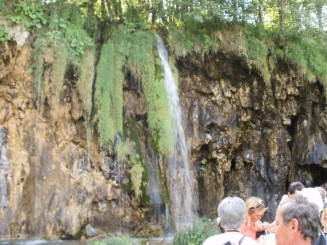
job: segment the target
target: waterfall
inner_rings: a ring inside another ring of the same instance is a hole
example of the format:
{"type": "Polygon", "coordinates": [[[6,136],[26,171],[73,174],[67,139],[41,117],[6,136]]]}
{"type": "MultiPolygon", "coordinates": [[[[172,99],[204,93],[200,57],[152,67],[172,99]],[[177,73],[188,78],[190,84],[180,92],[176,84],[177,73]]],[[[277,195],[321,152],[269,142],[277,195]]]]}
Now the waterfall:
{"type": "Polygon", "coordinates": [[[179,100],[178,91],[168,59],[168,53],[162,39],[157,35],[157,45],[162,67],[164,73],[165,87],[168,99],[172,121],[172,125],[174,136],[174,152],[172,156],[170,156],[167,169],[167,176],[168,180],[167,183],[170,201],[170,210],[176,231],[183,230],[192,226],[196,218],[197,218],[195,200],[196,197],[194,181],[191,170],[189,166],[188,152],[186,142],[183,126],[182,114],[179,100]]]}
{"type": "Polygon", "coordinates": [[[8,207],[7,206],[7,198],[9,194],[8,192],[8,188],[7,177],[9,170],[9,163],[7,147],[7,129],[1,126],[0,131],[0,208],[8,207]]]}
{"type": "Polygon", "coordinates": [[[11,212],[6,208],[8,208],[9,191],[9,186],[8,177],[10,176],[11,172],[9,159],[7,145],[7,138],[8,132],[7,128],[3,127],[0,127],[0,211],[1,215],[0,224],[0,237],[1,237],[8,234],[9,229],[8,225],[10,221],[11,212]]]}
{"type": "Polygon", "coordinates": [[[146,187],[146,191],[150,198],[152,206],[152,212],[154,219],[155,224],[163,224],[162,218],[164,218],[165,227],[164,228],[166,233],[171,233],[171,225],[168,221],[170,216],[166,212],[167,205],[163,202],[161,194],[163,193],[160,182],[160,173],[158,160],[157,156],[152,149],[144,149],[147,147],[142,143],[141,149],[144,159],[146,170],[148,174],[148,184],[146,187]]]}

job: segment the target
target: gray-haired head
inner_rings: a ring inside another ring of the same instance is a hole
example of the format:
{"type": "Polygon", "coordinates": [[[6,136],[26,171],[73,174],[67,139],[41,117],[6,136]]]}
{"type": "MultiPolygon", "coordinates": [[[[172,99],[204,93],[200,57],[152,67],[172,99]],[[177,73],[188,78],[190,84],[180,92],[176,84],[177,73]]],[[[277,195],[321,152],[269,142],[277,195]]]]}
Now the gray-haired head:
{"type": "Polygon", "coordinates": [[[291,198],[285,201],[280,208],[281,208],[281,213],[282,219],[284,224],[288,224],[291,220],[295,219],[298,220],[299,225],[302,235],[305,240],[309,238],[313,241],[318,235],[321,228],[320,222],[319,211],[318,206],[313,203],[309,202],[306,198],[300,195],[294,198],[291,198]]]}
{"type": "Polygon", "coordinates": [[[224,226],[224,230],[236,229],[236,230],[240,229],[243,223],[247,213],[245,203],[241,198],[237,197],[225,197],[220,203],[217,210],[220,218],[224,226]]]}
{"type": "Polygon", "coordinates": [[[326,190],[321,186],[316,187],[314,188],[319,192],[321,196],[323,201],[325,201],[326,197],[326,190]]]}
{"type": "Polygon", "coordinates": [[[303,190],[302,188],[301,195],[305,197],[306,197],[308,201],[312,203],[317,205],[320,214],[322,212],[324,204],[323,205],[323,200],[320,193],[319,192],[316,188],[304,188],[303,190]]]}

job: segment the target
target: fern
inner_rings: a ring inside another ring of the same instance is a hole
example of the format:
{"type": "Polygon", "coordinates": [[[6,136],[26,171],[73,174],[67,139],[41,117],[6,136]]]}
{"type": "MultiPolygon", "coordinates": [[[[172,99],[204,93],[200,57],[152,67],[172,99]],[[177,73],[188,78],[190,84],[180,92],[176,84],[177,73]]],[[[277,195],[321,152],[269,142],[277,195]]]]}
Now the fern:
{"type": "Polygon", "coordinates": [[[161,66],[159,61],[156,57],[157,52],[154,48],[155,39],[153,34],[139,31],[134,33],[131,37],[133,41],[131,48],[134,52],[130,52],[128,59],[128,66],[135,78],[141,80],[146,102],[148,115],[148,122],[151,134],[156,143],[157,149],[160,153],[167,154],[171,153],[173,149],[173,132],[169,115],[168,101],[165,90],[163,78],[161,72],[161,66]]]}
{"type": "Polygon", "coordinates": [[[34,53],[33,57],[35,66],[34,69],[33,79],[36,93],[36,97],[39,109],[42,109],[42,105],[46,97],[49,99],[53,98],[53,106],[59,105],[62,89],[64,79],[67,66],[67,58],[66,47],[64,43],[50,43],[47,39],[40,38],[35,41],[34,46],[34,53]],[[45,66],[47,68],[45,71],[45,66]]]}
{"type": "Polygon", "coordinates": [[[317,38],[313,35],[309,33],[293,33],[289,38],[285,54],[285,58],[290,62],[297,65],[302,73],[305,75],[308,81],[315,81],[316,79],[320,80],[325,84],[327,81],[327,51],[324,43],[317,38]]]}
{"type": "Polygon", "coordinates": [[[79,70],[79,78],[77,82],[77,89],[80,96],[85,115],[85,116],[87,120],[89,122],[92,105],[92,88],[95,71],[95,58],[94,49],[91,48],[86,50],[85,54],[81,57],[81,62],[79,70]]]}
{"type": "Polygon", "coordinates": [[[259,70],[263,76],[265,82],[268,83],[270,80],[271,75],[270,74],[268,67],[267,59],[268,53],[268,46],[267,46],[265,38],[263,34],[259,32],[257,37],[251,32],[247,31],[249,30],[245,30],[246,44],[245,46],[247,54],[248,62],[253,66],[259,70]]]}
{"type": "Polygon", "coordinates": [[[295,42],[290,42],[287,46],[285,52],[285,58],[286,58],[294,64],[297,64],[301,70],[305,73],[306,73],[308,68],[307,66],[307,62],[304,51],[301,45],[301,43],[295,42]]]}
{"type": "Polygon", "coordinates": [[[200,245],[209,237],[216,234],[217,233],[217,229],[211,221],[205,218],[202,218],[195,223],[192,228],[182,231],[178,232],[174,235],[173,244],[174,245],[184,245],[189,244],[196,245],[200,245]]]}
{"type": "Polygon", "coordinates": [[[171,50],[175,55],[177,57],[184,57],[188,54],[192,53],[194,50],[195,43],[194,42],[191,38],[187,36],[187,34],[176,29],[177,30],[172,30],[170,33],[169,39],[168,40],[170,48],[171,46],[171,50]]]}
{"type": "Polygon", "coordinates": [[[53,71],[52,78],[54,85],[55,90],[53,91],[57,94],[55,94],[55,100],[56,104],[60,104],[60,98],[62,94],[62,88],[64,81],[65,74],[67,66],[67,55],[65,43],[59,42],[57,42],[53,44],[54,56],[53,71]]]}
{"type": "Polygon", "coordinates": [[[305,51],[306,58],[308,63],[308,67],[311,72],[319,79],[323,81],[327,81],[327,52],[325,46],[325,44],[321,43],[314,39],[309,38],[311,39],[305,39],[303,40],[303,44],[305,51]]]}
{"type": "Polygon", "coordinates": [[[195,11],[187,14],[185,21],[180,23],[179,27],[171,28],[170,33],[168,40],[169,46],[172,52],[178,57],[183,57],[188,54],[195,53],[202,55],[218,51],[219,47],[219,43],[217,39],[214,34],[221,26],[220,21],[207,15],[195,11]]]}
{"type": "Polygon", "coordinates": [[[43,103],[44,98],[45,94],[44,91],[43,76],[44,71],[43,67],[44,63],[43,56],[43,50],[46,46],[48,42],[44,39],[40,38],[36,40],[34,44],[33,56],[34,66],[32,67],[33,71],[33,82],[35,90],[35,99],[37,103],[37,106],[40,110],[40,108],[43,103]]]}
{"type": "Polygon", "coordinates": [[[99,123],[100,132],[102,145],[113,145],[115,137],[118,132],[123,133],[123,91],[124,75],[123,70],[126,58],[127,49],[125,47],[126,44],[119,39],[116,35],[119,35],[119,30],[113,32],[112,38],[102,47],[100,60],[97,69],[97,76],[95,96],[95,106],[99,123]]]}
{"type": "MultiPolygon", "coordinates": [[[[116,69],[115,56],[115,48],[113,43],[110,41],[103,46],[101,51],[101,55],[97,69],[97,76],[95,98],[95,105],[99,119],[100,136],[102,144],[107,145],[109,144],[113,145],[116,132],[121,132],[122,126],[122,117],[122,106],[118,106],[122,103],[118,103],[117,99],[122,101],[122,98],[118,98],[121,93],[119,90],[117,95],[114,91],[118,87],[117,83],[122,84],[122,81],[115,79],[119,77],[118,73],[122,72],[116,69]]],[[[121,88],[122,91],[122,85],[121,88]]]]}

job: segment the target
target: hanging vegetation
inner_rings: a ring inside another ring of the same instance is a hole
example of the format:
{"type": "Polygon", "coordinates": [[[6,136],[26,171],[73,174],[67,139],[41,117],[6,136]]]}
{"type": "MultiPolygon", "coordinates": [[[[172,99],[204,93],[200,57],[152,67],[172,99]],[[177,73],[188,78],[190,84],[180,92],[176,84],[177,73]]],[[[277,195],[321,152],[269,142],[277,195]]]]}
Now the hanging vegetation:
{"type": "Polygon", "coordinates": [[[46,40],[42,39],[37,39],[34,43],[34,49],[33,58],[34,64],[32,68],[33,70],[33,79],[35,91],[35,100],[37,104],[37,107],[40,108],[40,105],[43,104],[44,98],[44,92],[43,86],[44,88],[43,79],[43,66],[44,62],[43,57],[43,50],[46,44],[46,40]]]}
{"type": "Polygon", "coordinates": [[[271,74],[268,67],[268,59],[267,59],[269,51],[269,38],[264,35],[266,35],[260,28],[254,29],[248,27],[243,29],[244,34],[245,38],[245,45],[246,53],[249,64],[261,72],[263,78],[266,84],[270,84],[270,80],[271,74]]]}
{"type": "Polygon", "coordinates": [[[300,70],[306,77],[308,81],[315,82],[317,79],[323,82],[326,87],[327,83],[327,50],[323,47],[326,45],[323,40],[316,38],[314,34],[310,37],[305,35],[301,35],[301,33],[294,33],[289,39],[285,54],[285,58],[290,62],[299,66],[300,70]]]}
{"type": "Polygon", "coordinates": [[[83,107],[85,115],[87,121],[89,121],[92,107],[92,93],[93,87],[92,89],[95,72],[95,52],[94,48],[91,48],[86,50],[84,54],[82,55],[81,60],[79,71],[79,77],[77,83],[77,87],[83,107]]]}
{"type": "Polygon", "coordinates": [[[52,45],[52,50],[54,55],[54,59],[52,71],[52,77],[51,77],[53,85],[53,91],[54,95],[55,105],[59,105],[61,98],[64,80],[66,70],[67,66],[67,53],[65,45],[65,43],[57,42],[52,45]]]}
{"type": "Polygon", "coordinates": [[[64,78],[67,66],[67,53],[65,44],[57,42],[51,44],[47,39],[40,38],[35,42],[34,57],[34,84],[36,92],[37,105],[40,110],[46,98],[52,101],[52,106],[58,106],[60,102],[64,78]]]}
{"type": "Polygon", "coordinates": [[[165,90],[162,72],[161,69],[161,65],[157,55],[157,50],[155,47],[155,42],[154,35],[148,32],[135,32],[132,36],[131,50],[133,50],[128,57],[128,66],[135,78],[141,80],[146,102],[148,115],[148,122],[151,134],[156,144],[157,149],[160,153],[167,154],[172,153],[173,141],[173,134],[168,103],[167,96],[165,90]]]}
{"type": "Polygon", "coordinates": [[[103,45],[99,62],[97,69],[97,75],[95,95],[96,118],[98,120],[102,144],[106,145],[109,144],[114,145],[116,133],[123,133],[123,117],[122,113],[123,109],[123,97],[124,71],[129,69],[134,79],[140,80],[144,93],[148,110],[148,121],[150,130],[155,141],[158,151],[162,153],[169,153],[172,149],[168,146],[172,145],[173,138],[169,115],[169,111],[160,64],[156,57],[155,41],[153,34],[145,31],[137,31],[130,33],[122,27],[120,27],[113,31],[109,41],[103,45]]]}
{"type": "Polygon", "coordinates": [[[120,56],[116,51],[117,48],[115,43],[111,40],[102,46],[101,55],[97,69],[97,75],[95,93],[95,102],[96,118],[99,123],[99,128],[101,143],[104,145],[113,145],[117,133],[122,133],[123,123],[123,114],[122,116],[123,102],[122,91],[124,79],[124,75],[119,64],[121,59],[125,58],[124,56],[120,56]]]}

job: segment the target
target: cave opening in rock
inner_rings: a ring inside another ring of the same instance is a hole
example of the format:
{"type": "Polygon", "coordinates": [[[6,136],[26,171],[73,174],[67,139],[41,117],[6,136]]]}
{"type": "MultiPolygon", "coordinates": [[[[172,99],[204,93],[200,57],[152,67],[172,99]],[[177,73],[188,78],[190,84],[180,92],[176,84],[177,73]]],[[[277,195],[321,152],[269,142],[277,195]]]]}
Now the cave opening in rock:
{"type": "MultiPolygon", "coordinates": [[[[286,129],[291,137],[291,139],[293,139],[293,137],[296,132],[296,127],[298,119],[298,116],[292,116],[291,119],[291,123],[290,125],[286,127],[286,129]]],[[[290,140],[287,144],[290,151],[292,151],[293,144],[293,140],[290,140]]]]}
{"type": "Polygon", "coordinates": [[[320,186],[326,183],[327,183],[327,168],[321,167],[321,165],[311,165],[310,168],[310,172],[311,172],[313,176],[313,180],[312,185],[315,186],[320,186]]]}

